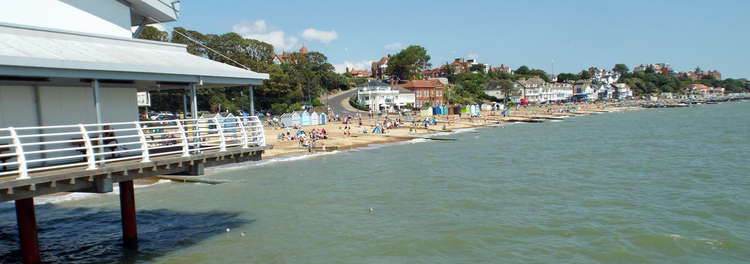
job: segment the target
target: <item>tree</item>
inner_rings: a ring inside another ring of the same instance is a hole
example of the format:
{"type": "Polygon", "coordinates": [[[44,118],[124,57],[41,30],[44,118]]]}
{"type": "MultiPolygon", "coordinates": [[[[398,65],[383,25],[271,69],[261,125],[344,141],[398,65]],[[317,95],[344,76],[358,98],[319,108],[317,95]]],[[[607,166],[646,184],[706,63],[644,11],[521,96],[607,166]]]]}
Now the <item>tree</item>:
{"type": "Polygon", "coordinates": [[[499,84],[500,88],[504,95],[504,104],[508,105],[507,104],[509,100],[510,94],[512,90],[513,86],[513,83],[507,80],[500,80],[499,84]]]}
{"type": "Polygon", "coordinates": [[[158,41],[164,42],[168,42],[169,40],[169,36],[168,32],[158,30],[157,28],[150,26],[145,26],[138,37],[140,39],[158,41]]]}
{"type": "Polygon", "coordinates": [[[412,45],[393,56],[391,58],[388,62],[388,66],[386,70],[386,74],[397,77],[402,80],[406,80],[421,73],[421,71],[431,67],[431,64],[429,63],[430,57],[427,52],[423,47],[416,45],[412,45]]]}
{"type": "Polygon", "coordinates": [[[559,73],[557,77],[557,82],[563,83],[564,82],[574,81],[578,80],[579,76],[579,75],[571,73],[559,73]]]}
{"type": "Polygon", "coordinates": [[[624,64],[615,64],[614,68],[611,70],[618,73],[621,75],[625,74],[625,73],[629,72],[629,68],[624,64]]]}
{"type": "Polygon", "coordinates": [[[523,65],[519,67],[519,68],[515,70],[514,74],[519,74],[524,75],[529,74],[529,68],[527,66],[523,65]]]}
{"type": "Polygon", "coordinates": [[[484,72],[486,67],[484,64],[473,64],[475,65],[471,65],[470,70],[472,72],[484,72]]]}
{"type": "Polygon", "coordinates": [[[585,80],[589,79],[593,76],[592,75],[589,71],[583,70],[578,74],[578,79],[582,79],[585,80]]]}

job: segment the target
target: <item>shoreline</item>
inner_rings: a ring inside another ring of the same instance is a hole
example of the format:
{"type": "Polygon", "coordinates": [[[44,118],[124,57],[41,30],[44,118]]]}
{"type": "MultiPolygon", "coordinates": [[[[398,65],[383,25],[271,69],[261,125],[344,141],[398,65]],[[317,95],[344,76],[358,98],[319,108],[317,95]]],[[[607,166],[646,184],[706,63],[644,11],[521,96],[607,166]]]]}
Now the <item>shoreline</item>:
{"type": "MultiPolygon", "coordinates": [[[[314,129],[325,129],[329,138],[318,140],[315,145],[320,146],[324,143],[328,151],[352,149],[377,144],[391,143],[428,137],[433,134],[454,132],[459,129],[465,129],[485,127],[508,123],[523,122],[538,123],[546,121],[563,121],[566,117],[614,112],[647,109],[642,107],[624,106],[607,106],[601,103],[567,106],[533,106],[522,108],[518,110],[511,110],[511,115],[504,117],[497,111],[481,111],[481,117],[470,117],[454,115],[440,116],[436,117],[437,124],[431,126],[426,129],[422,127],[417,128],[414,133],[409,131],[412,126],[411,121],[402,121],[402,126],[398,128],[387,129],[385,134],[371,134],[376,122],[381,122],[387,117],[391,119],[406,118],[402,116],[390,115],[371,118],[362,116],[362,126],[355,124],[348,125],[335,121],[324,125],[308,126],[299,128],[307,133],[314,129]],[[345,136],[343,127],[350,126],[351,136],[345,136]],[[560,109],[569,109],[576,108],[575,110],[560,112],[560,109]],[[362,129],[367,129],[367,134],[362,133],[362,129]]],[[[264,127],[267,144],[274,145],[272,149],[266,150],[263,155],[263,159],[283,157],[308,153],[307,148],[301,146],[297,140],[280,140],[277,134],[286,132],[285,128],[273,127],[264,127]]],[[[298,129],[290,129],[292,134],[298,129]]],[[[413,117],[418,120],[425,117],[413,117]]],[[[358,122],[356,116],[354,123],[358,122]]],[[[322,151],[311,151],[315,153],[322,151]]]]}

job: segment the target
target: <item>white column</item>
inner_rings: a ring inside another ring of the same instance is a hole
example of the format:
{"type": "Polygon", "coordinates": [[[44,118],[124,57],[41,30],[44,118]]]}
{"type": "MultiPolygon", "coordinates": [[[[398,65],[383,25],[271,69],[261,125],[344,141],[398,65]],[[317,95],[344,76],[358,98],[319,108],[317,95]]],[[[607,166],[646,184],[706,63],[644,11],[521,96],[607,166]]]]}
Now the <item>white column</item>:
{"type": "Polygon", "coordinates": [[[249,89],[250,105],[250,114],[251,116],[255,116],[254,101],[254,93],[253,86],[249,86],[248,89],[249,89]]]}
{"type": "Polygon", "coordinates": [[[191,109],[192,119],[196,119],[198,118],[197,101],[197,89],[195,84],[193,83],[190,84],[191,100],[191,109]]]}
{"type": "Polygon", "coordinates": [[[102,114],[100,98],[100,84],[98,80],[94,79],[92,83],[94,101],[95,105],[96,113],[96,123],[102,123],[102,114]]]}

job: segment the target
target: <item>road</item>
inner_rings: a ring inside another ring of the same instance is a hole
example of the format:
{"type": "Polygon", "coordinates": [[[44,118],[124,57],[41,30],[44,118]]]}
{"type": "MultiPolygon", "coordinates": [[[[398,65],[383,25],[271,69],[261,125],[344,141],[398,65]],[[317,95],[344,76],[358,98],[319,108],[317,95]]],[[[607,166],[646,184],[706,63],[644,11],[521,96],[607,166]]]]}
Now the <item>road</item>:
{"type": "Polygon", "coordinates": [[[349,104],[349,98],[353,97],[356,93],[356,89],[350,89],[352,90],[345,91],[335,95],[329,96],[328,99],[329,107],[333,113],[343,115],[343,114],[352,113],[362,112],[353,107],[349,104]]]}

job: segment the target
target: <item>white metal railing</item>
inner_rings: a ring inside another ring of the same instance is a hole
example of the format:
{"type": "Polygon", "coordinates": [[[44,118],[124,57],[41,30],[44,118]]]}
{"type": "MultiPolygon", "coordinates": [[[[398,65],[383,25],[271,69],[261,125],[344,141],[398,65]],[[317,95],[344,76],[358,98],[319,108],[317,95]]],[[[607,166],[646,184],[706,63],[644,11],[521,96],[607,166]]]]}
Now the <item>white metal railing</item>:
{"type": "Polygon", "coordinates": [[[261,121],[255,115],[250,117],[208,118],[155,121],[141,121],[110,123],[65,125],[33,127],[16,127],[0,128],[0,176],[19,174],[18,179],[28,179],[31,172],[74,167],[85,167],[90,170],[99,168],[107,162],[131,160],[143,162],[148,162],[154,157],[177,154],[187,157],[208,150],[224,151],[232,147],[247,148],[267,145],[261,121]]]}

